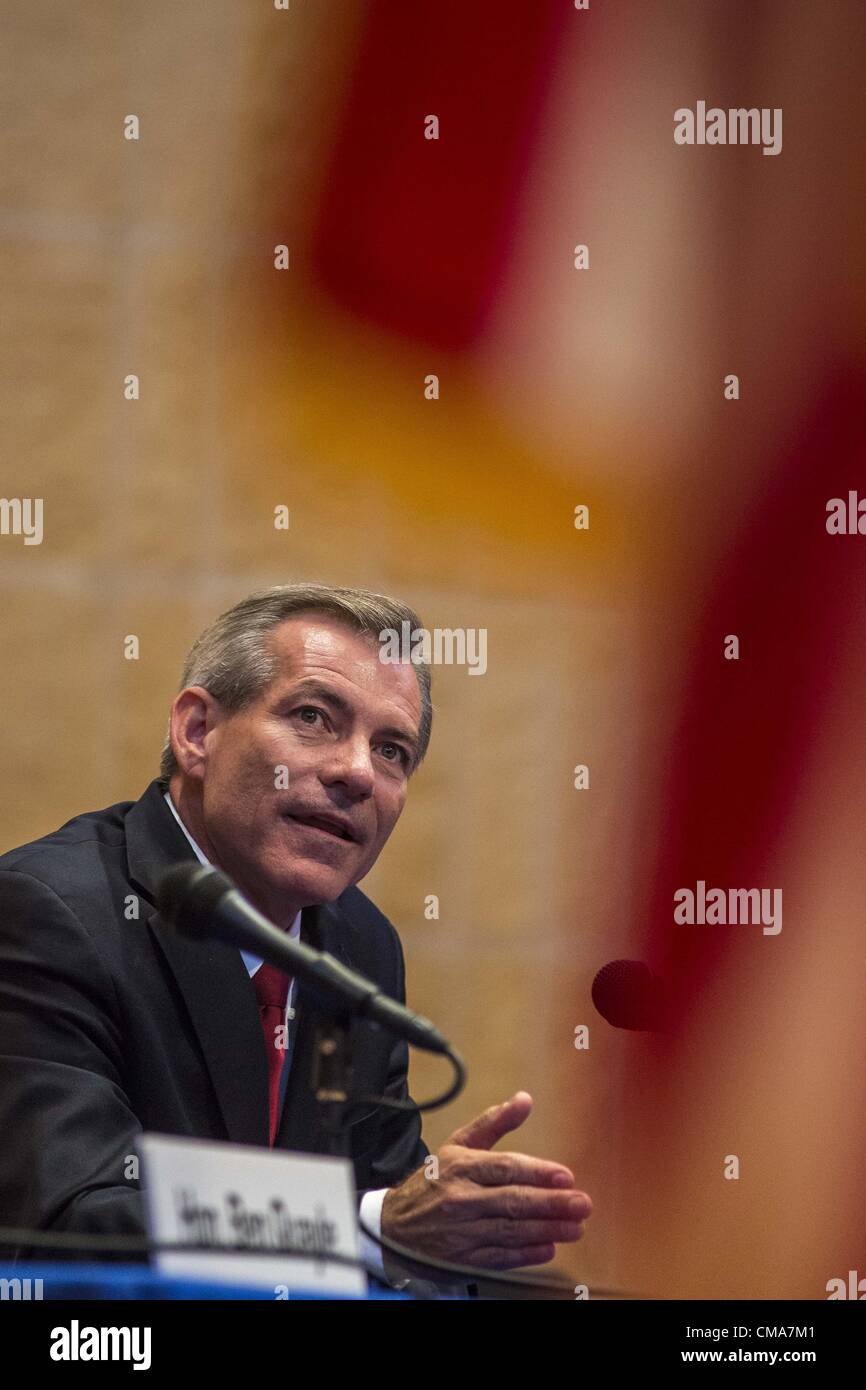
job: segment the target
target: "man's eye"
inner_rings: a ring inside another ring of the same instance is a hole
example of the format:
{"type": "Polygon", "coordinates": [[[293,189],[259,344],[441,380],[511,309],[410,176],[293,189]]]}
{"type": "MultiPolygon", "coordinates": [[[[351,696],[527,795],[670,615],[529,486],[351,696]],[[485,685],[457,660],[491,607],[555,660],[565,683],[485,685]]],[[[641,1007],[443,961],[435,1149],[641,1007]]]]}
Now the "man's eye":
{"type": "MultiPolygon", "coordinates": [[[[303,718],[304,715],[310,714],[316,717],[324,718],[324,712],[315,707],[307,706],[297,708],[295,713],[303,718]]],[[[307,719],[302,722],[311,723],[307,719]]]]}
{"type": "Polygon", "coordinates": [[[382,745],[383,751],[390,749],[397,753],[397,758],[387,756],[385,760],[393,762],[399,760],[404,766],[408,764],[409,759],[406,751],[402,746],[391,743],[382,745]]]}

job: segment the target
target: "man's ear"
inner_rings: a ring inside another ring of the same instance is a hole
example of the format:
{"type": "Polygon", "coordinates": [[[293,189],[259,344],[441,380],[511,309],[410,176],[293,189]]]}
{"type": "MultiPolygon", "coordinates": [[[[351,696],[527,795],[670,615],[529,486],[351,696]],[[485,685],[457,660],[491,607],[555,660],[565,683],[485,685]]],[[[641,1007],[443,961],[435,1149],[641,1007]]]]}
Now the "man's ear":
{"type": "Polygon", "coordinates": [[[186,776],[202,779],[207,760],[207,748],[206,737],[220,720],[222,716],[221,704],[203,686],[191,686],[183,689],[173,700],[170,715],[170,733],[172,749],[179,768],[186,776]]]}

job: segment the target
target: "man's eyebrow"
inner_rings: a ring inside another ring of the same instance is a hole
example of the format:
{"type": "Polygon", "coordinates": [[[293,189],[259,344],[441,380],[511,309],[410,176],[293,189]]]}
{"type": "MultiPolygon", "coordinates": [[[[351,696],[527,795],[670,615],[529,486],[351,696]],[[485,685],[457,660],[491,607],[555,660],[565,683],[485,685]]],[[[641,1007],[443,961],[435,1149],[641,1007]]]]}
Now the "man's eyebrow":
{"type": "MultiPolygon", "coordinates": [[[[278,702],[282,705],[293,700],[303,693],[320,698],[346,716],[352,713],[352,706],[343,696],[329,685],[314,677],[306,677],[299,680],[278,702]]],[[[417,756],[418,744],[417,735],[407,728],[400,726],[389,726],[379,729],[380,733],[389,738],[398,738],[407,743],[411,748],[413,759],[417,756]]]]}

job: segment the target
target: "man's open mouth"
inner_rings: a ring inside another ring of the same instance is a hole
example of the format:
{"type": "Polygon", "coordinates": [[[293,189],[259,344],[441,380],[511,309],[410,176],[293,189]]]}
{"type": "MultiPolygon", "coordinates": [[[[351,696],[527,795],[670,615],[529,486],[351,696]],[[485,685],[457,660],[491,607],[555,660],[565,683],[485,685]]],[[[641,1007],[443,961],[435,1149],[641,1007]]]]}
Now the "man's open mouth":
{"type": "Polygon", "coordinates": [[[290,819],[298,823],[330,834],[336,838],[352,842],[356,840],[356,835],[340,820],[326,816],[314,815],[309,816],[289,814],[286,818],[290,819]]]}

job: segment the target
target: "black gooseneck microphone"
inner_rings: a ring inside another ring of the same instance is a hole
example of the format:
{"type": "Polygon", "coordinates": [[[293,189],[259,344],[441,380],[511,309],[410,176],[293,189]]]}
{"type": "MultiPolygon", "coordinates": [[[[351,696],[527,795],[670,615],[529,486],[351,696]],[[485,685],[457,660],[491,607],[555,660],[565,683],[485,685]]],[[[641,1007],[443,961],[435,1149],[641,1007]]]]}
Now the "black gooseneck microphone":
{"type": "Polygon", "coordinates": [[[429,1020],[382,993],[377,985],[332,957],[288,936],[254,908],[228,878],[213,866],[185,861],[169,868],[158,883],[155,900],[162,916],[183,935],[197,939],[215,939],[249,951],[304,982],[322,1011],[333,1016],[363,1015],[420,1049],[452,1056],[452,1048],[429,1020]]]}

